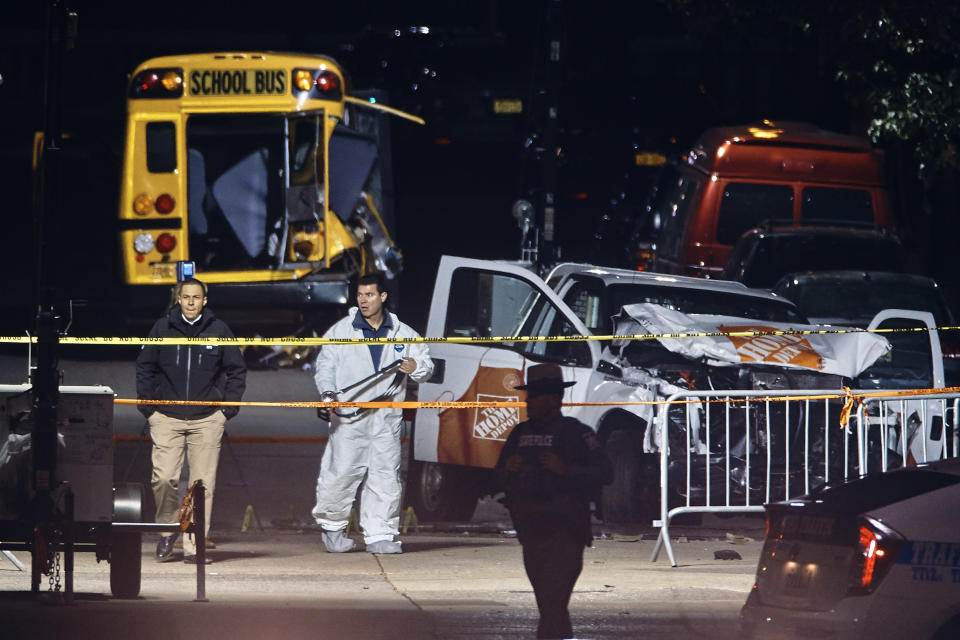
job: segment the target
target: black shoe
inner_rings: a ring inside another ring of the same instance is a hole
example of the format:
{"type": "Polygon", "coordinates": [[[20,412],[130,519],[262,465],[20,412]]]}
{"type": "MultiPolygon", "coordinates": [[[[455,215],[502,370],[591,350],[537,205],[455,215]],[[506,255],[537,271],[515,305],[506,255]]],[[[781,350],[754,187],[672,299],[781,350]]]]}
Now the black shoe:
{"type": "Polygon", "coordinates": [[[157,545],[156,552],[156,557],[158,561],[163,562],[170,560],[173,553],[173,547],[176,537],[174,534],[169,536],[161,536],[160,540],[157,545]]]}
{"type": "MultiPolygon", "coordinates": [[[[197,558],[196,554],[185,555],[185,553],[183,562],[186,564],[197,565],[197,558]]],[[[208,565],[212,563],[212,559],[208,556],[205,556],[204,560],[204,564],[208,565]]]]}

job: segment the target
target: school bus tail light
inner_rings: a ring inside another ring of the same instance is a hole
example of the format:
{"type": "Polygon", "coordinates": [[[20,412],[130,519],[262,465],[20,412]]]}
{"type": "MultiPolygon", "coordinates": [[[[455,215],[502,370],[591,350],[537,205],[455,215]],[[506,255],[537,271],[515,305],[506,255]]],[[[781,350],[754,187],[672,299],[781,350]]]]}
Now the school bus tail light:
{"type": "Polygon", "coordinates": [[[176,239],[171,233],[163,233],[156,239],[156,248],[160,253],[167,254],[173,251],[177,243],[176,239]]]}
{"type": "Polygon", "coordinates": [[[136,214],[141,216],[149,214],[153,210],[154,206],[153,200],[145,193],[141,193],[134,198],[133,205],[133,209],[136,214]]]}
{"type": "Polygon", "coordinates": [[[175,199],[170,194],[164,193],[157,197],[154,205],[158,213],[163,214],[168,214],[173,211],[175,204],[175,199]]]}
{"type": "Polygon", "coordinates": [[[183,71],[179,68],[161,68],[157,69],[146,69],[137,74],[130,83],[129,98],[180,98],[183,93],[183,71]]]}
{"type": "Polygon", "coordinates": [[[139,254],[145,254],[150,252],[154,247],[155,242],[152,234],[145,232],[137,235],[134,239],[133,244],[135,251],[139,254]]]}

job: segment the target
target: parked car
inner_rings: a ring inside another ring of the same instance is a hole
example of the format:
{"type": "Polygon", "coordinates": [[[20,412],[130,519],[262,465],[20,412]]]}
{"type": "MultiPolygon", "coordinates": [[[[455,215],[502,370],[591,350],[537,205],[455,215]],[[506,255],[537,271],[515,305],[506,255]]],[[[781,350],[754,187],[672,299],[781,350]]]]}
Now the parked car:
{"type": "Polygon", "coordinates": [[[843,484],[823,486],[803,497],[766,506],[767,530],[754,585],[739,615],[745,638],[794,638],[881,639],[905,638],[944,640],[960,637],[960,599],[956,590],[960,579],[960,512],[944,506],[960,503],[960,460],[955,458],[874,475],[843,484]]]}
{"type": "MultiPolygon", "coordinates": [[[[684,364],[675,361],[684,357],[661,350],[654,365],[678,365],[672,370],[636,373],[616,361],[629,355],[628,349],[615,353],[613,315],[626,305],[652,306],[670,313],[723,315],[739,326],[808,327],[794,304],[768,291],[751,289],[740,283],[597,267],[589,264],[560,264],[543,281],[526,266],[513,263],[443,256],[439,266],[427,323],[427,335],[483,339],[498,336],[594,336],[603,340],[511,340],[441,342],[430,346],[435,365],[434,376],[416,389],[420,401],[523,401],[525,393],[515,389],[532,363],[555,362],[563,366],[565,378],[578,383],[565,392],[565,401],[610,404],[573,407],[570,413],[595,429],[607,449],[617,455],[615,490],[604,491],[604,512],[629,520],[640,514],[641,491],[657,492],[658,442],[648,434],[653,415],[652,405],[624,406],[626,401],[662,399],[682,386],[682,371],[693,372],[701,385],[721,380],[737,389],[810,388],[812,377],[828,381],[822,388],[839,389],[841,378],[860,372],[825,372],[815,364],[807,371],[773,360],[744,368],[708,363],[695,356],[684,364]]],[[[494,490],[492,469],[508,432],[525,417],[525,408],[468,409],[417,409],[413,420],[406,497],[423,520],[469,520],[479,496],[494,490]]],[[[840,340],[887,342],[881,337],[865,334],[840,336],[840,340]]]]}
{"type": "Polygon", "coordinates": [[[911,260],[897,237],[882,229],[829,226],[787,226],[772,222],[747,230],[738,240],[720,277],[741,282],[751,287],[770,288],[785,274],[795,272],[847,269],[858,269],[876,271],[904,272],[912,270],[911,260]]]}
{"type": "Polygon", "coordinates": [[[679,165],[677,173],[665,171],[657,195],[662,221],[651,270],[704,277],[718,277],[738,237],[765,219],[784,219],[797,226],[819,221],[840,225],[855,224],[874,225],[894,232],[896,228],[885,184],[882,152],[872,147],[867,139],[826,131],[807,123],[762,121],[747,125],[707,129],[679,165]]]}
{"type": "MultiPolygon", "coordinates": [[[[813,323],[858,327],[866,327],[874,315],[882,309],[890,308],[928,311],[933,314],[938,327],[957,327],[956,318],[947,304],[940,288],[934,279],[922,275],[876,271],[842,270],[838,271],[819,271],[789,274],[781,278],[772,288],[774,292],[795,302],[813,323]]],[[[946,386],[960,386],[960,331],[938,331],[943,357],[946,386]]],[[[903,334],[886,336],[892,340],[909,343],[914,336],[903,334]]],[[[909,344],[903,344],[903,348],[909,348],[909,344]]]]}

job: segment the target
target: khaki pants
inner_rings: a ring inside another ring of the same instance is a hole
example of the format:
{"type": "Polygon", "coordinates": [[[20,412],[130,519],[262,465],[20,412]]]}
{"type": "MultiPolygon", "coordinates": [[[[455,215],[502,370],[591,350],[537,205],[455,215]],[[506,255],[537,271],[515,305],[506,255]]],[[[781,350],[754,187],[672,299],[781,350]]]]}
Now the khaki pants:
{"type": "MultiPolygon", "coordinates": [[[[226,419],[223,413],[218,410],[203,419],[187,420],[173,418],[156,411],[148,418],[151,439],[153,443],[151,484],[156,504],[156,523],[176,523],[180,504],[178,493],[178,485],[184,460],[185,448],[189,466],[189,487],[197,480],[202,480],[205,488],[205,534],[209,532],[216,476],[223,432],[226,419]]],[[[197,553],[193,534],[184,535],[183,548],[185,556],[197,553]]]]}

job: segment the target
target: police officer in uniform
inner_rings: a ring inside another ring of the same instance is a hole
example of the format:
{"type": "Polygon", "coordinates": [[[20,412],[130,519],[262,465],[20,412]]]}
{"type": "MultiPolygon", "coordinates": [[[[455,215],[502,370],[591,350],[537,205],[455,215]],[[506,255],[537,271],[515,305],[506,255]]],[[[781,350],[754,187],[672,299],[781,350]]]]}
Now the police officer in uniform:
{"type": "Polygon", "coordinates": [[[497,472],[523,553],[525,570],[533,587],[540,615],[536,638],[569,638],[573,636],[568,606],[574,586],[582,569],[584,548],[592,543],[590,503],[601,487],[614,479],[612,466],[592,429],[578,420],[561,414],[564,389],[576,383],[563,381],[562,368],[552,363],[530,366],[527,372],[527,383],[515,388],[527,391],[527,420],[516,426],[507,439],[498,461],[497,472]]]}

